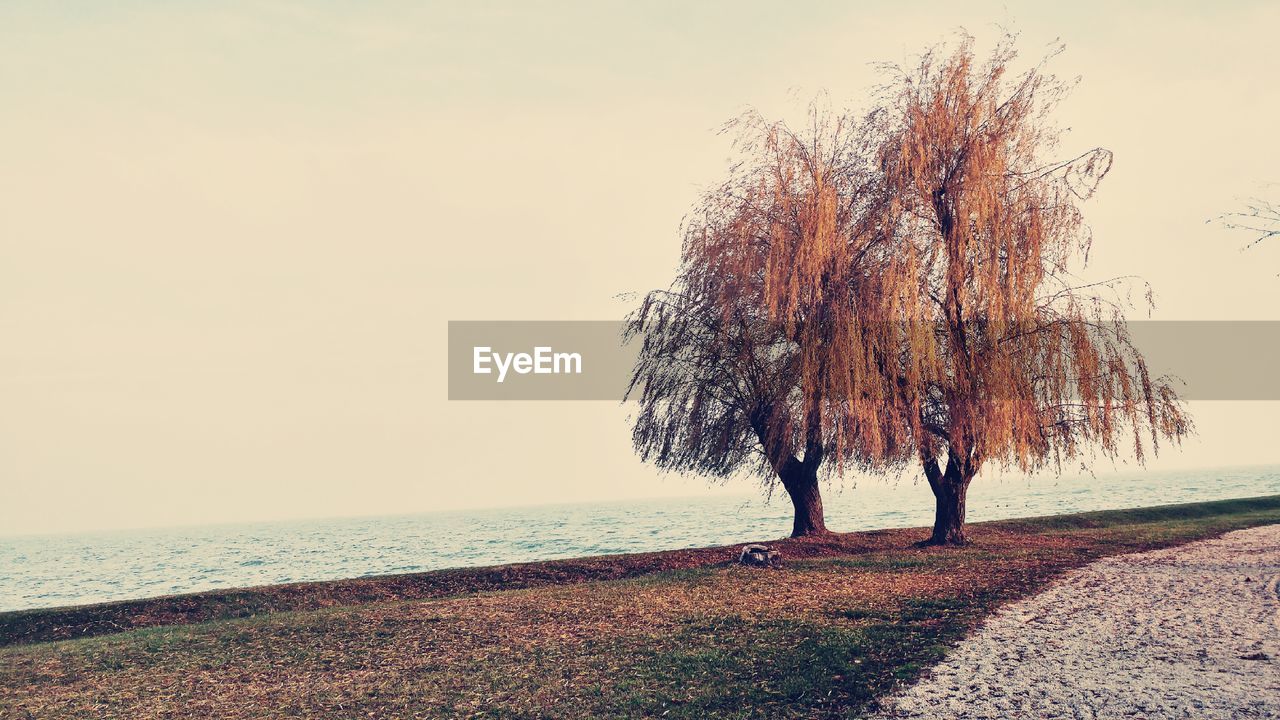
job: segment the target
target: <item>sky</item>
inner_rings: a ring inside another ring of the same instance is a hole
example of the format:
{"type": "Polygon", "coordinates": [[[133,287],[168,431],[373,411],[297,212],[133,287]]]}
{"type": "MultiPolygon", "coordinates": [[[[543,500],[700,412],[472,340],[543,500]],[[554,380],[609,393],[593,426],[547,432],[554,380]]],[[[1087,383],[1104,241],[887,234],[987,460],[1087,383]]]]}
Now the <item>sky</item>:
{"type": "MultiPolygon", "coordinates": [[[[1050,68],[1081,83],[1060,109],[1065,151],[1104,145],[1116,153],[1115,167],[1084,211],[1096,237],[1085,277],[1138,273],[1156,290],[1155,320],[1280,319],[1280,243],[1241,252],[1245,239],[1207,221],[1280,180],[1273,36],[1280,12],[1275,3],[819,3],[504,3],[258,2],[7,2],[0,6],[0,419],[0,534],[406,512],[503,505],[751,491],[751,479],[714,489],[698,477],[660,476],[630,451],[626,407],[607,402],[467,403],[446,400],[446,326],[448,320],[619,319],[630,307],[619,295],[666,286],[679,260],[679,222],[701,191],[723,176],[731,149],[719,126],[751,107],[770,117],[795,117],[817,91],[850,108],[866,101],[877,61],[901,61],[965,28],[988,48],[1002,25],[1021,31],[1024,58],[1035,59],[1058,40],[1067,46],[1050,68]]],[[[1198,437],[1152,464],[1169,469],[1280,462],[1273,436],[1277,403],[1195,402],[1198,437]]]]}

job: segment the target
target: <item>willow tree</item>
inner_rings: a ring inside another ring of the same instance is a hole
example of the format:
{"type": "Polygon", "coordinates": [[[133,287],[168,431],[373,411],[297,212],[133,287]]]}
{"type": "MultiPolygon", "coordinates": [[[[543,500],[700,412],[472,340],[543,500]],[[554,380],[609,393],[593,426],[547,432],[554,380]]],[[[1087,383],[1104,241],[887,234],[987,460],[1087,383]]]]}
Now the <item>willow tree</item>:
{"type": "Polygon", "coordinates": [[[1280,203],[1260,198],[1249,200],[1243,210],[1225,214],[1219,218],[1226,228],[1243,231],[1253,236],[1247,247],[1252,247],[1272,238],[1280,236],[1280,203]]]}
{"type": "Polygon", "coordinates": [[[931,544],[964,544],[965,502],[971,480],[987,462],[1033,471],[1071,459],[1112,458],[1130,447],[1139,460],[1165,440],[1177,440],[1190,431],[1190,422],[1168,381],[1151,377],[1123,322],[1127,304],[1112,281],[1081,286],[1072,271],[1087,255],[1091,239],[1080,208],[1111,166],[1111,153],[1099,147],[1067,160],[1052,159],[1060,135],[1050,117],[1065,88],[1039,65],[1014,78],[1007,70],[1016,53],[1009,37],[987,59],[976,58],[972,41],[965,37],[952,52],[927,53],[916,68],[895,71],[885,95],[878,153],[886,201],[882,224],[893,232],[895,252],[910,266],[903,285],[887,290],[902,299],[900,317],[908,335],[897,371],[915,453],[937,501],[931,544]]]}
{"type": "Polygon", "coordinates": [[[908,429],[900,420],[904,410],[891,411],[901,397],[884,371],[884,360],[900,343],[900,327],[866,320],[883,316],[896,297],[885,291],[903,282],[904,265],[881,227],[884,196],[866,137],[867,123],[815,108],[802,131],[749,114],[735,123],[740,160],[727,181],[704,196],[685,224],[681,268],[671,289],[650,293],[630,319],[629,334],[643,338],[629,393],[640,401],[632,436],[639,455],[665,469],[696,472],[719,478],[750,472],[784,488],[794,505],[793,537],[826,532],[819,481],[855,465],[870,471],[911,456],[908,429]]]}

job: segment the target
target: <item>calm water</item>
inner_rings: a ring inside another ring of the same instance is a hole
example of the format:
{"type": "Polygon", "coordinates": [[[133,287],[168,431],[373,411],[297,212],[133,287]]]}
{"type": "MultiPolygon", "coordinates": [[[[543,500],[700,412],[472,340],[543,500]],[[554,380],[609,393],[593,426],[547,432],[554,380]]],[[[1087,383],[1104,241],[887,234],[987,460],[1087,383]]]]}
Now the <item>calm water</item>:
{"type": "MultiPolygon", "coordinates": [[[[340,519],[109,532],[91,534],[0,538],[0,610],[68,605],[232,587],[421,571],[441,568],[736,543],[780,537],[790,530],[790,507],[782,495],[767,504],[761,496],[657,500],[502,509],[392,517],[340,519]]],[[[978,478],[970,492],[969,517],[973,521],[1280,493],[1280,466],[1072,478],[1006,479],[978,478]]],[[[923,483],[866,480],[856,488],[826,494],[828,526],[840,531],[925,525],[932,521],[932,497],[923,483]]]]}

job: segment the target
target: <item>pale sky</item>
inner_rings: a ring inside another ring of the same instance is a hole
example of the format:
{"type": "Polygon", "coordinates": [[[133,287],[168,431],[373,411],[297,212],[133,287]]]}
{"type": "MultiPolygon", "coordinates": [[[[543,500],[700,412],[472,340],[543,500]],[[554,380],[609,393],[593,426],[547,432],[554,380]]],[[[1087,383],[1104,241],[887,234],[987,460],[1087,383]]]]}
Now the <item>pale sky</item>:
{"type": "MultiPolygon", "coordinates": [[[[1060,37],[1068,49],[1051,67],[1083,81],[1061,110],[1066,152],[1102,145],[1116,151],[1116,166],[1086,210],[1096,238],[1087,277],[1140,273],[1157,292],[1156,319],[1280,319],[1280,242],[1242,254],[1244,239],[1205,222],[1280,178],[1275,3],[819,3],[334,3],[250,1],[0,4],[0,423],[0,534],[376,513],[713,492],[701,478],[660,477],[631,453],[625,408],[609,403],[451,403],[446,400],[446,321],[470,319],[617,319],[629,308],[614,296],[667,285],[679,256],[678,223],[701,189],[721,177],[730,148],[714,129],[749,106],[786,117],[818,89],[855,108],[867,98],[872,61],[904,59],[963,25],[989,47],[995,22],[1018,27],[1029,58],[1060,37]]],[[[1154,463],[1161,468],[1280,462],[1274,434],[1279,403],[1193,403],[1201,436],[1154,463]]]]}

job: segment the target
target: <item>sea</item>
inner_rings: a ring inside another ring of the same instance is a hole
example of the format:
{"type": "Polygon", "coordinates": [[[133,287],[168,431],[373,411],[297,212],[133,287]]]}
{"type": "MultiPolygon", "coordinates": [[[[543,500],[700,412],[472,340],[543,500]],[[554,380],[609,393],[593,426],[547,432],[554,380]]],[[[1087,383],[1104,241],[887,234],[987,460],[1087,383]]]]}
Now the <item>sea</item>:
{"type": "MultiPolygon", "coordinates": [[[[501,508],[375,517],[338,518],[68,534],[0,537],[0,611],[74,605],[239,587],[429,571],[435,569],[766,541],[787,535],[792,513],[784,493],[768,496],[745,485],[743,494],[501,508]]],[[[968,520],[976,521],[1280,494],[1280,465],[1269,466],[1048,477],[977,478],[969,493],[968,520]]],[[[906,477],[895,480],[872,478],[823,491],[828,527],[838,531],[921,526],[932,523],[933,498],[924,482],[906,477]]]]}

